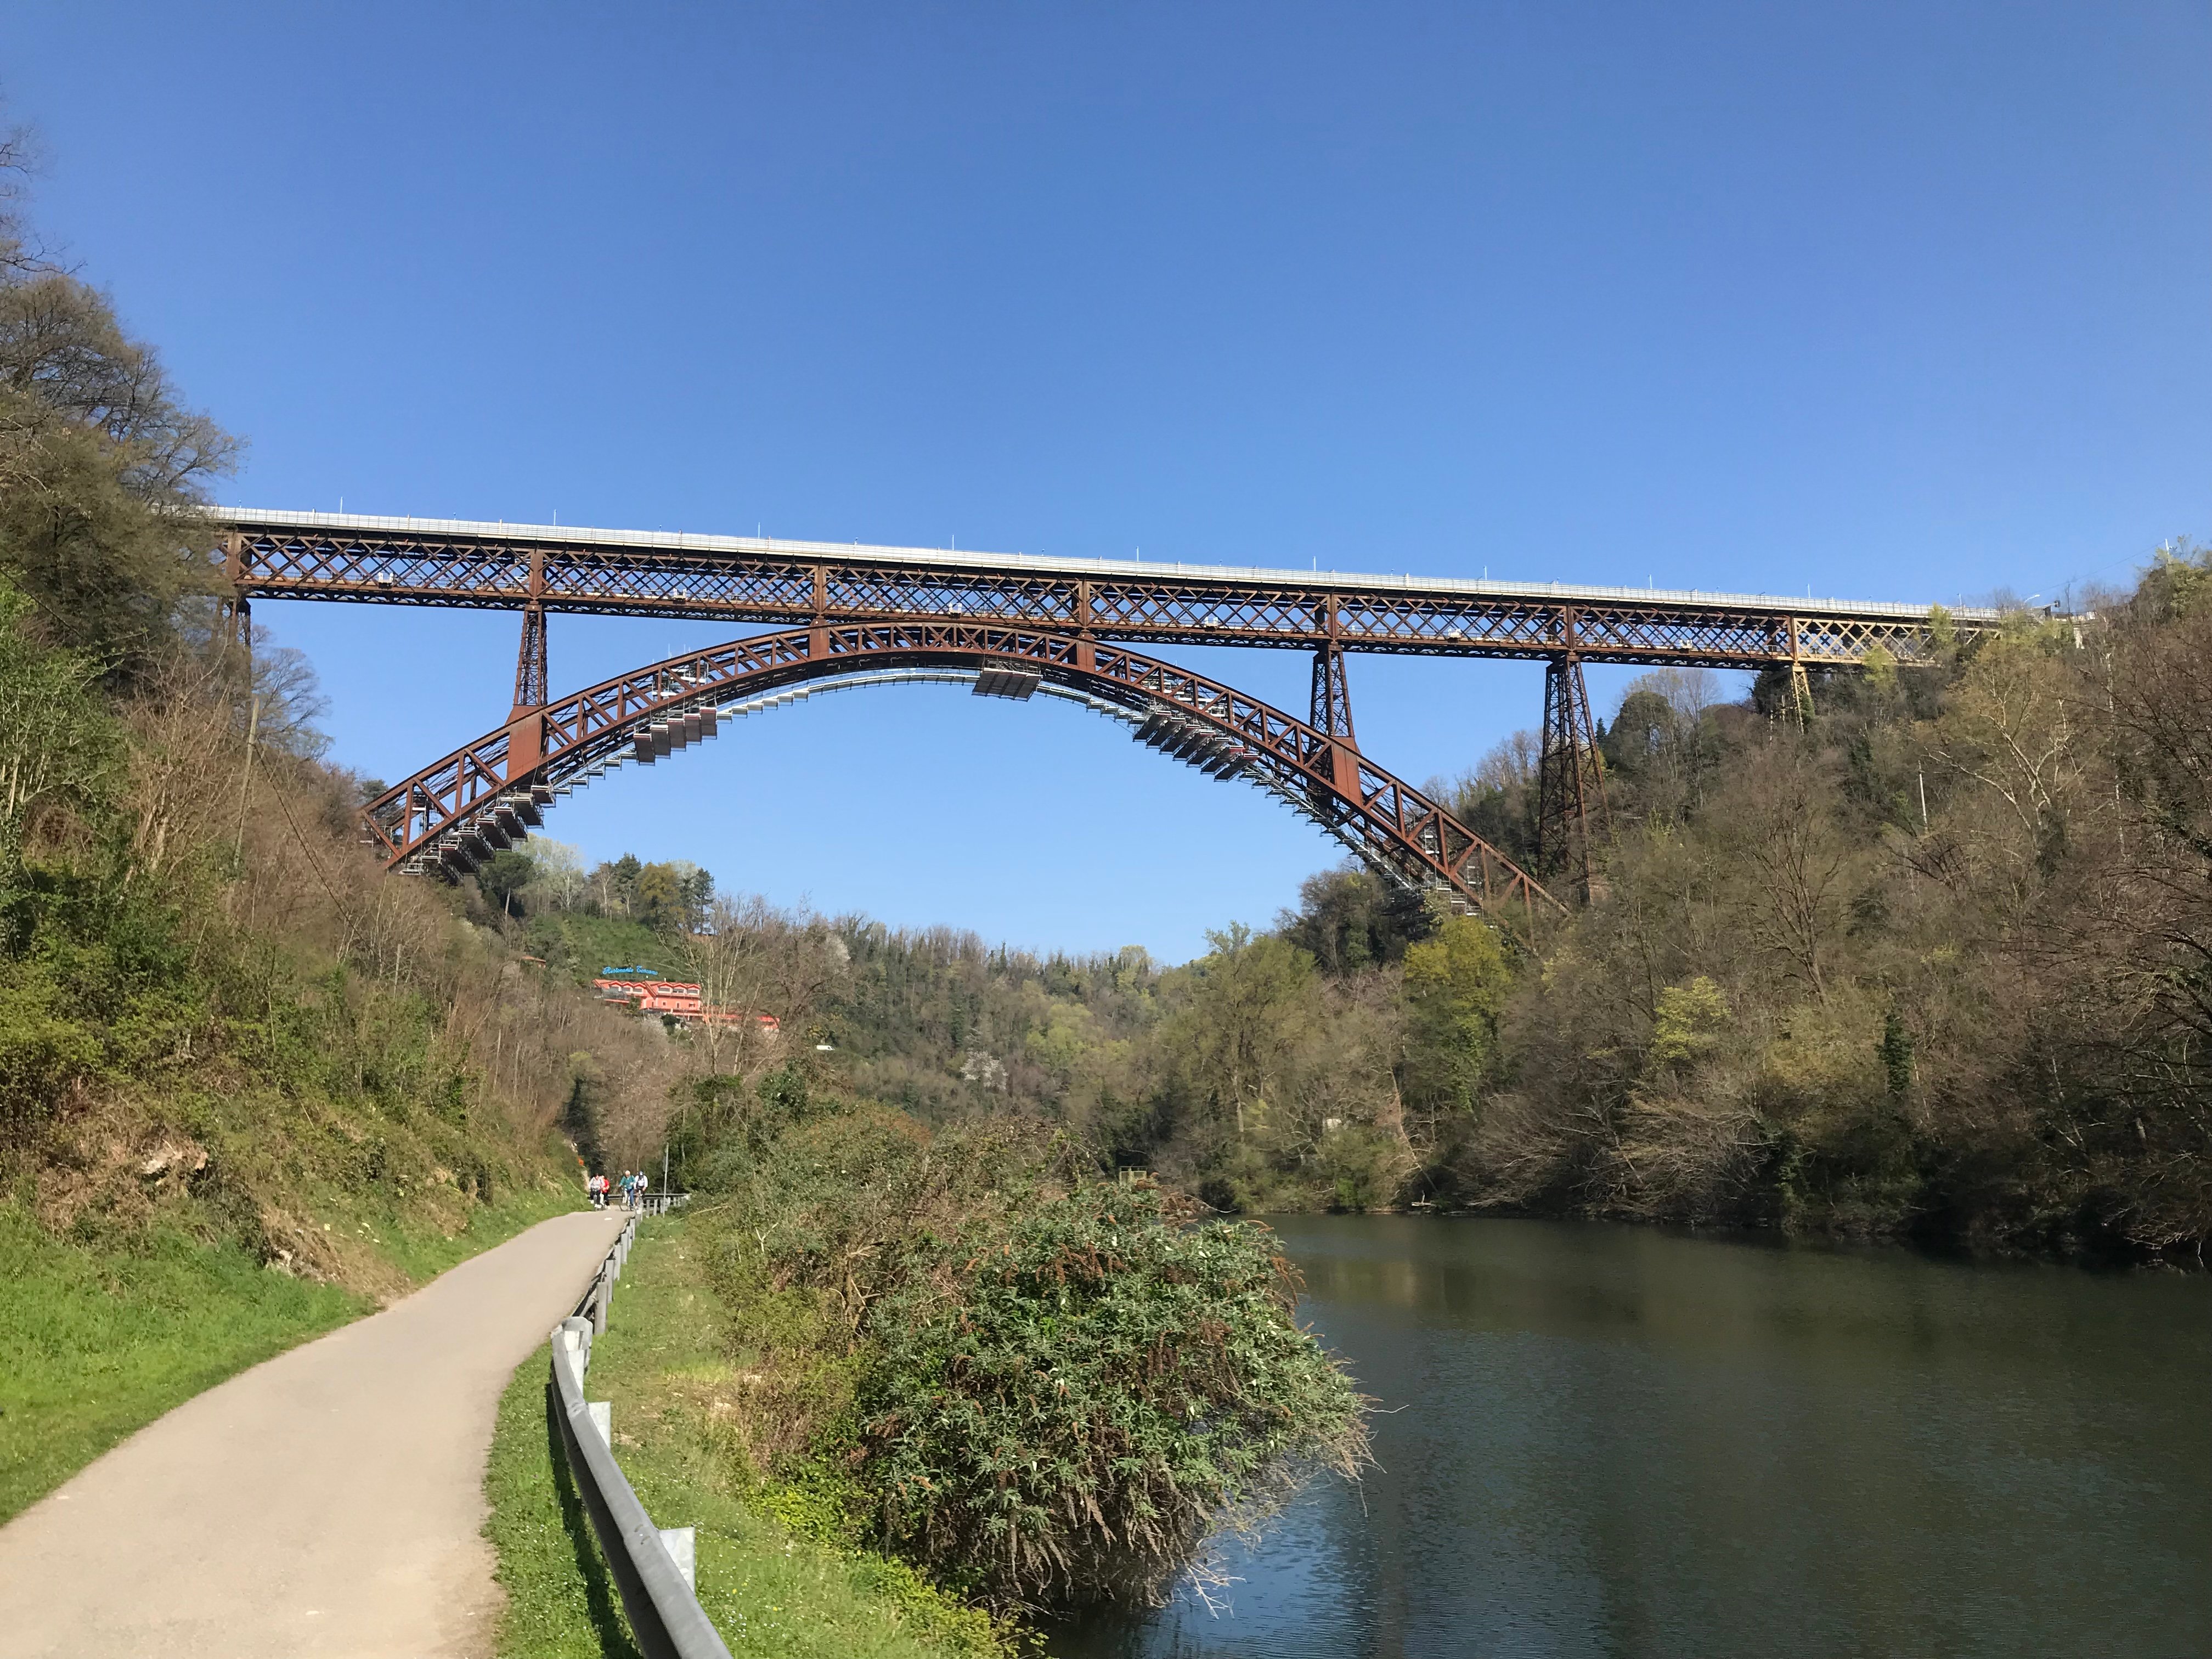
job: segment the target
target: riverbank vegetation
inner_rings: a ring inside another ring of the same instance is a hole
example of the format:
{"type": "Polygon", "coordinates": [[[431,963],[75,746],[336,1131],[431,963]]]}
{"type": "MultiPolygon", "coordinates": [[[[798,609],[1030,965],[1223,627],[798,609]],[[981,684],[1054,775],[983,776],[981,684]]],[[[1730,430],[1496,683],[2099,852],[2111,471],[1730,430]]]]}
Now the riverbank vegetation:
{"type": "MultiPolygon", "coordinates": [[[[1018,1650],[1005,1626],[936,1588],[907,1563],[872,1549],[809,1488],[758,1474],[726,1402],[747,1389],[688,1218],[646,1222],[626,1267],[610,1328],[593,1343],[589,1392],[610,1403],[616,1452],[627,1478],[656,1521],[695,1528],[696,1589],[702,1605],[733,1655],[819,1655],[843,1659],[990,1659],[1018,1650]]],[[[495,1648],[501,1659],[594,1659],[635,1653],[617,1598],[546,1417],[547,1349],[520,1365],[502,1401],[484,1485],[505,1602],[495,1648]]]]}
{"type": "Polygon", "coordinates": [[[754,1468],[806,1480],[873,1538],[999,1609],[1024,1610],[1161,1596],[1218,1528],[1257,1527],[1285,1491],[1316,1467],[1356,1474],[1365,1449],[1358,1402],[1344,1375],[1293,1319],[1297,1278],[1267,1231],[1253,1224],[1195,1225],[1196,1207],[1149,1184],[1103,1181],[1086,1152],[1039,1126],[1002,1116],[932,1130],[904,1113],[836,1098],[787,1067],[740,1103],[720,1097],[702,1104],[722,1125],[691,1170],[694,1188],[710,1196],[693,1224],[708,1273],[727,1315],[744,1382],[720,1402],[754,1468]]]}
{"type": "MultiPolygon", "coordinates": [[[[722,1085],[702,1100],[716,1125],[685,1215],[647,1224],[592,1364],[592,1394],[609,1400],[623,1470],[657,1521],[696,1527],[699,1597],[733,1651],[991,1654],[1028,1650],[1024,1617],[1106,1599],[1157,1600],[1184,1575],[1212,1580],[1208,1539],[1257,1528],[1315,1468],[1354,1475],[1366,1455],[1361,1404],[1344,1375],[1292,1318],[1297,1279],[1267,1230],[1255,1224],[1194,1224],[1190,1205],[1148,1185],[1099,1182],[1064,1140],[1004,1119],[934,1133],[905,1115],[825,1095],[793,1066],[745,1091],[722,1085]]],[[[507,1389],[485,1487],[507,1601],[499,1651],[515,1659],[628,1650],[617,1605],[545,1425],[543,1351],[507,1389]]]]}
{"type": "Polygon", "coordinates": [[[1468,1200],[1691,1220],[1913,1235],[2034,1247],[2198,1254],[2212,1227],[2212,562],[2185,550],[2160,554],[2133,592],[2097,596],[2078,617],[2014,611],[1996,635],[1946,646],[1935,664],[1818,679],[1808,729],[1771,717],[1785,687],[1762,683],[1744,704],[1720,703],[1691,676],[1650,676],[1607,732],[1608,775],[1625,822],[1605,868],[1606,890],[1510,1004],[1493,1091],[1437,1150],[1438,1184],[1468,1200]]]}
{"type": "MultiPolygon", "coordinates": [[[[1391,1159],[1370,1165],[1397,1200],[1921,1238],[2046,1250],[2197,1256],[2212,1230],[2212,561],[2186,548],[2161,551],[2131,592],[2094,595],[2072,616],[2012,610],[1996,632],[1964,641],[1937,615],[1936,659],[1910,668],[1876,657],[1863,673],[1814,674],[1809,720],[1794,720],[1778,675],[1732,701],[1711,675],[1661,671],[1632,686],[1601,738],[1613,825],[1595,899],[1536,960],[1508,964],[1504,978],[1463,963],[1440,987],[1435,951],[1453,925],[1407,924],[1365,877],[1342,874],[1313,883],[1278,937],[1304,948],[1338,1006],[1367,998],[1400,1024],[1376,1048],[1350,1048],[1351,1072],[1386,1062],[1359,1123],[1391,1159]]],[[[1205,1097],[1160,1064],[1158,1161],[1263,1205],[1272,1195],[1243,1168],[1304,1171],[1307,1193],[1341,1191],[1308,1140],[1206,1132],[1205,1097]]],[[[1532,855],[1535,748],[1524,734],[1445,789],[1466,820],[1519,856],[1532,855]]],[[[1263,1089],[1279,1103],[1312,1097],[1290,1046],[1263,1089]]],[[[1286,978],[1274,1000],[1310,1032],[1327,1000],[1286,978]]],[[[1234,971],[1237,951],[1222,949],[1200,971],[1234,971]]]]}

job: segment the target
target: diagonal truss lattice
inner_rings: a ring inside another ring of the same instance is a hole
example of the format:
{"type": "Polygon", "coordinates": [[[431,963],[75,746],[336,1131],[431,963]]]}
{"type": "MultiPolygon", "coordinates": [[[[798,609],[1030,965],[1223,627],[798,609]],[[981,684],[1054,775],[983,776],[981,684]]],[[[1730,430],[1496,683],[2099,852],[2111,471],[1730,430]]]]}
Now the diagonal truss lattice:
{"type": "MultiPolygon", "coordinates": [[[[1129,643],[1277,646],[1321,650],[1548,659],[1571,648],[1584,661],[1755,669],[1773,665],[1857,665],[1876,647],[1902,664],[1926,659],[1932,641],[1929,607],[1784,598],[1058,559],[750,538],[232,509],[210,515],[210,535],[222,543],[228,579],[240,599],[280,598],[730,620],[760,624],[987,620],[1129,643]]],[[[1949,624],[1966,635],[1994,623],[1993,612],[1960,609],[1949,624]]]]}
{"type": "Polygon", "coordinates": [[[1248,778],[1321,824],[1383,876],[1403,887],[1440,892],[1459,908],[1482,913],[1528,943],[1559,903],[1525,872],[1419,791],[1359,756],[1345,766],[1343,746],[1305,721],[1184,669],[1120,647],[1046,630],[948,622],[808,628],[753,636],[659,662],[522,714],[388,790],[364,810],[368,833],[391,868],[469,868],[526,834],[556,794],[629,759],[649,760],[713,732],[724,710],[786,689],[855,675],[936,669],[1047,683],[1133,726],[1137,738],[1217,776],[1248,778]]]}

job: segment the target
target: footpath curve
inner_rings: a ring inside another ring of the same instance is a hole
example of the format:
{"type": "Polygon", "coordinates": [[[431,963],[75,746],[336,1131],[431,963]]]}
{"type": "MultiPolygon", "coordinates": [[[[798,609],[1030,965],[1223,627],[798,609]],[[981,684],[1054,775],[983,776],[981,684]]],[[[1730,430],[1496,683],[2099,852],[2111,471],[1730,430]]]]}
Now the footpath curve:
{"type": "Polygon", "coordinates": [[[625,1218],[611,1210],[559,1216],[459,1266],[391,1308],[255,1367],[177,1407],[100,1459],[0,1531],[0,1659],[420,1659],[489,1654],[498,1600],[481,1487],[499,1399],[513,1372],[573,1306],[625,1218]]]}

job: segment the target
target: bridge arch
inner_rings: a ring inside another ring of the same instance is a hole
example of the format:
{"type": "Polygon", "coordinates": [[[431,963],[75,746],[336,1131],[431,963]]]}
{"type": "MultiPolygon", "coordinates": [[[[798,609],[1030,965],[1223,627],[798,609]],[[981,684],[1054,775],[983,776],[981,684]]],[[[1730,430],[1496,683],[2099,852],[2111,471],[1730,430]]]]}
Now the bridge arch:
{"type": "Polygon", "coordinates": [[[389,868],[416,872],[465,872],[523,836],[555,799],[625,763],[650,763],[715,732],[723,717],[834,685],[941,678],[975,683],[979,693],[1025,699],[1040,692],[1072,700],[1131,726],[1137,739],[1218,777],[1247,779],[1317,824],[1395,886],[1437,893],[1459,910],[1482,914],[1526,943],[1563,907],[1526,872],[1419,791],[1308,722],[1188,670],[1080,635],[994,623],[945,621],[801,628],[750,636],[661,660],[535,708],[519,709],[510,720],[389,788],[364,808],[363,826],[389,868]]]}

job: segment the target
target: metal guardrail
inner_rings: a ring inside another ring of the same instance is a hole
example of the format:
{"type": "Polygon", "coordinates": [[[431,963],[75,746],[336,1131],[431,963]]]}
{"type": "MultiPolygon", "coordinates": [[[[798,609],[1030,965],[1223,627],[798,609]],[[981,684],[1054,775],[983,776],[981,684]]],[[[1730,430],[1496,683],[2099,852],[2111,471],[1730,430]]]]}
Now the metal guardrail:
{"type": "MultiPolygon", "coordinates": [[[[603,1261],[590,1289],[552,1334],[549,1408],[577,1488],[620,1595],[634,1637],[645,1659],[730,1659],[729,1651],[696,1599],[696,1540],[691,1528],[661,1529],[653,1524],[613,1457],[608,1408],[583,1396],[593,1337],[606,1329],[614,1288],[635,1240],[639,1218],[633,1215],[603,1261]]],[[[649,1194],[645,1201],[652,1212],[661,1213],[684,1201],[689,1194],[649,1194]]]]}
{"type": "MultiPolygon", "coordinates": [[[[638,1212],[647,1215],[665,1214],[690,1202],[691,1194],[668,1192],[655,1193],[648,1191],[641,1195],[638,1212]]],[[[610,1198],[604,1204],[594,1206],[610,1209],[620,1209],[625,1207],[620,1198],[610,1198]]]]}

